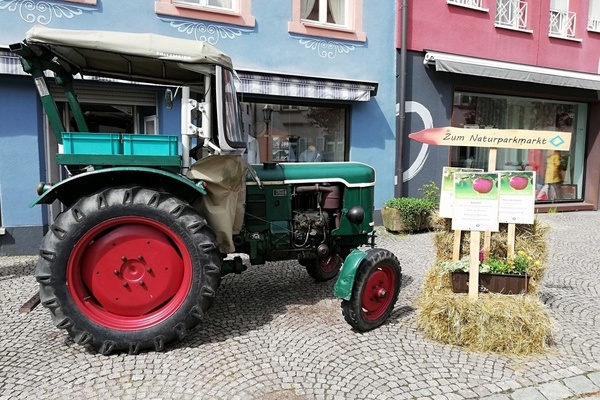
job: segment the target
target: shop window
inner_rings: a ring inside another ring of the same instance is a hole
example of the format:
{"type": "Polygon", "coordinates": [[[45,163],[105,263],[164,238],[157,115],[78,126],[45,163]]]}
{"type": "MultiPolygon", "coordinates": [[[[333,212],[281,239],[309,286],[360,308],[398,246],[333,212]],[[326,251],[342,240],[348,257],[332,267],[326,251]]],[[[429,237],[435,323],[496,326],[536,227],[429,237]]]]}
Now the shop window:
{"type": "Polygon", "coordinates": [[[255,19],[251,14],[251,0],[159,0],[155,2],[155,12],[158,14],[182,17],[186,18],[204,20],[237,25],[251,27],[255,27],[255,19]]]}
{"type": "Polygon", "coordinates": [[[292,19],[289,23],[288,28],[290,32],[308,35],[327,37],[345,40],[362,41],[366,41],[366,35],[362,30],[362,0],[292,0],[292,19]]]}
{"type": "MultiPolygon", "coordinates": [[[[451,125],[455,127],[474,129],[519,129],[572,132],[570,151],[557,152],[549,150],[497,148],[496,170],[527,170],[536,172],[537,198],[538,202],[563,202],[583,199],[584,152],[587,110],[587,105],[582,103],[563,102],[540,99],[500,96],[455,91],[451,125]]],[[[484,147],[452,147],[450,151],[450,165],[458,167],[479,168],[487,170],[489,149],[484,147]]]]}
{"type": "Polygon", "coordinates": [[[244,132],[248,138],[248,151],[245,156],[249,163],[258,164],[266,161],[285,162],[321,162],[342,161],[346,159],[347,108],[343,107],[294,105],[282,104],[242,103],[244,132]]]}

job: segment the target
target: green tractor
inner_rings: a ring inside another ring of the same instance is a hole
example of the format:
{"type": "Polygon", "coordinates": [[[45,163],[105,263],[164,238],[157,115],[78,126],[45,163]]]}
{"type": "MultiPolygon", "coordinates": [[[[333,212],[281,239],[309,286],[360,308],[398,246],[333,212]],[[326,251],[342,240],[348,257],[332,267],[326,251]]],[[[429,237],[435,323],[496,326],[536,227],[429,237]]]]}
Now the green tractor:
{"type": "Polygon", "coordinates": [[[333,294],[341,300],[344,319],[359,332],[381,326],[389,317],[399,294],[401,279],[400,263],[392,252],[375,247],[373,215],[375,172],[370,166],[358,162],[246,164],[242,155],[246,147],[234,83],[236,77],[230,58],[206,43],[150,34],[61,30],[36,26],[28,32],[24,41],[9,47],[20,56],[24,70],[31,75],[59,146],[56,161],[69,175],[59,183],[40,183],[34,205],[60,203],[63,211],[56,217],[43,239],[35,271],[41,304],[49,309],[55,326],[66,330],[76,343],[90,346],[103,354],[120,351],[135,354],[146,349],[163,350],[167,344],[183,338],[204,319],[217,293],[222,276],[268,261],[296,259],[317,282],[337,277],[333,294]],[[182,136],[99,133],[91,133],[72,86],[75,74],[148,83],[165,87],[167,105],[173,98],[173,90],[182,92],[182,136]],[[47,81],[51,74],[64,91],[78,131],[66,132],[47,81]]]}

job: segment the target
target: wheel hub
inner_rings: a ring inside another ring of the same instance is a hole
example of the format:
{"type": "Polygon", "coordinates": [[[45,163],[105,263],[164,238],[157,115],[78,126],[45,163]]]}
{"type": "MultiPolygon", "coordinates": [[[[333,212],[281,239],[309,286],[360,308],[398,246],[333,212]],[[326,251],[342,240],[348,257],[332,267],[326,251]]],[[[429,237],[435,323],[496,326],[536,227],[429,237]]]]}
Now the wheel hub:
{"type": "Polygon", "coordinates": [[[126,224],[118,227],[90,244],[83,254],[81,273],[82,279],[89,293],[106,311],[123,316],[140,316],[152,312],[173,297],[181,285],[183,277],[183,260],[165,234],[151,227],[139,224],[126,224]]]}
{"type": "Polygon", "coordinates": [[[391,301],[391,297],[388,295],[394,287],[394,282],[393,275],[387,273],[386,269],[381,268],[374,271],[368,278],[361,300],[361,305],[366,318],[369,319],[377,319],[383,314],[388,307],[391,301]]]}

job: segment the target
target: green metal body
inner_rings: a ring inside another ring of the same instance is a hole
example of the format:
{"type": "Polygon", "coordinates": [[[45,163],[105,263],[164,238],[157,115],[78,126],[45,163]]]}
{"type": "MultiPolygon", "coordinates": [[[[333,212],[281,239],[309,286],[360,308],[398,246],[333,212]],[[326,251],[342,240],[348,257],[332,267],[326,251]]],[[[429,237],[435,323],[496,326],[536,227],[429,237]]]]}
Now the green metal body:
{"type": "MultiPolygon", "coordinates": [[[[333,162],[329,163],[292,163],[255,165],[254,168],[265,189],[253,190],[257,185],[249,176],[247,180],[249,185],[248,192],[256,197],[264,193],[263,197],[273,199],[277,190],[294,185],[338,184],[344,187],[342,215],[339,227],[331,233],[335,235],[360,235],[370,233],[372,229],[374,196],[375,172],[372,167],[365,164],[353,162],[333,162]],[[365,216],[363,223],[357,225],[350,222],[347,218],[343,218],[350,208],[358,204],[364,208],[365,216]]],[[[288,212],[283,205],[276,205],[272,201],[267,204],[269,209],[273,207],[278,210],[283,206],[283,212],[288,212]]]]}
{"type": "Polygon", "coordinates": [[[236,251],[249,254],[251,264],[260,264],[266,261],[301,258],[307,249],[294,245],[294,216],[299,213],[318,213],[327,211],[298,203],[297,199],[300,188],[321,186],[326,189],[332,186],[340,187],[339,209],[331,214],[339,214],[337,226],[326,233],[328,246],[341,252],[345,249],[351,249],[372,242],[373,201],[375,177],[374,170],[366,164],[347,162],[337,163],[268,163],[253,166],[260,181],[261,186],[249,176],[247,180],[245,217],[244,222],[245,229],[236,239],[236,251]],[[364,219],[359,223],[353,223],[346,217],[350,208],[360,206],[364,211],[364,219]]]}
{"type": "Polygon", "coordinates": [[[47,186],[47,190],[43,193],[32,203],[31,207],[40,204],[52,204],[56,199],[68,207],[84,196],[92,194],[105,188],[123,186],[141,186],[160,189],[173,194],[188,202],[193,203],[199,197],[207,193],[201,182],[196,183],[178,174],[156,168],[138,167],[109,167],[75,175],[54,185],[47,186]]]}
{"type": "Polygon", "coordinates": [[[334,296],[346,300],[350,300],[356,273],[363,259],[366,257],[367,253],[361,250],[355,249],[346,257],[337,280],[334,286],[334,296]]]}

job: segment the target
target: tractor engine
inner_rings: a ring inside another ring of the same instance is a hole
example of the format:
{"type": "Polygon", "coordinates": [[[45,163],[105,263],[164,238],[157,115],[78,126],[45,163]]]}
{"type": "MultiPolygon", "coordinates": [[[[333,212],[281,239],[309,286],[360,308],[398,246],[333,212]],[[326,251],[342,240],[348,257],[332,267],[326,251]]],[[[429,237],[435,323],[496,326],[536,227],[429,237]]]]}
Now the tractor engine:
{"type": "Polygon", "coordinates": [[[333,239],[330,233],[339,226],[342,204],[342,185],[319,184],[287,185],[270,185],[264,190],[252,185],[247,186],[244,233],[234,238],[238,252],[250,254],[255,263],[262,263],[266,260],[297,259],[313,259],[327,257],[333,250],[333,239]]]}
{"type": "Polygon", "coordinates": [[[331,238],[330,232],[339,226],[339,218],[341,206],[341,189],[337,186],[315,184],[310,186],[298,186],[294,188],[292,232],[292,244],[295,249],[299,249],[316,250],[320,257],[330,254],[331,238]]]}
{"type": "Polygon", "coordinates": [[[326,241],[329,235],[330,226],[329,223],[329,216],[327,212],[319,211],[295,211],[293,222],[293,246],[296,248],[315,248],[326,241]]]}

